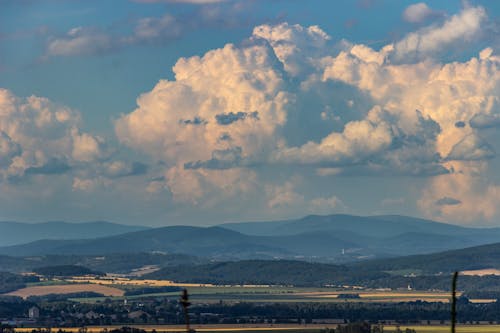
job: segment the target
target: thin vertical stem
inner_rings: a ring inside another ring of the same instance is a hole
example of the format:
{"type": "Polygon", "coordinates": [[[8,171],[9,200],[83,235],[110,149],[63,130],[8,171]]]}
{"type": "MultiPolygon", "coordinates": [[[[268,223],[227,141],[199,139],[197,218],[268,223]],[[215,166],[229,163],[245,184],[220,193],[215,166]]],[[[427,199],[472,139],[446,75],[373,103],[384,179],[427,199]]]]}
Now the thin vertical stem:
{"type": "Polygon", "coordinates": [[[455,333],[456,319],[456,290],[457,282],[458,272],[454,272],[453,276],[452,285],[452,290],[451,309],[451,333],[455,333]]]}

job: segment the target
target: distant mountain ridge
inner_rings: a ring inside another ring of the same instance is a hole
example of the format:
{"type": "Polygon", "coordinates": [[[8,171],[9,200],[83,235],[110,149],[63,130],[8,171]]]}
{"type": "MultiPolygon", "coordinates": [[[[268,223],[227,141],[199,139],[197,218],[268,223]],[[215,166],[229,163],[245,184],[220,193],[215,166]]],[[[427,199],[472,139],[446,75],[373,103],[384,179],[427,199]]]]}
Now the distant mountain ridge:
{"type": "Polygon", "coordinates": [[[8,221],[0,221],[0,246],[8,246],[27,243],[44,239],[56,240],[65,239],[87,239],[103,237],[147,229],[149,227],[124,225],[120,224],[103,221],[99,221],[76,223],[71,223],[59,221],[54,221],[38,223],[28,223],[8,221]]]}
{"type": "Polygon", "coordinates": [[[394,257],[443,251],[491,243],[500,242],[500,228],[481,229],[464,227],[404,216],[370,216],[334,215],[323,216],[311,215],[300,219],[283,221],[231,223],[212,227],[174,226],[142,230],[92,239],[56,240],[40,240],[25,244],[6,247],[0,247],[0,254],[15,256],[22,256],[52,254],[70,254],[81,255],[123,253],[157,252],[193,255],[218,260],[265,259],[295,259],[339,263],[374,258],[394,257]]]}
{"type": "Polygon", "coordinates": [[[220,227],[240,232],[244,234],[260,236],[287,235],[293,235],[305,232],[332,230],[334,231],[339,230],[354,232],[358,234],[373,237],[388,237],[410,232],[415,232],[441,234],[449,234],[460,235],[469,233],[470,231],[493,230],[500,233],[500,228],[483,229],[475,228],[470,228],[413,217],[395,215],[373,216],[358,216],[342,214],[336,214],[332,215],[311,215],[295,220],[289,220],[265,222],[253,222],[229,223],[219,224],[220,227]]]}

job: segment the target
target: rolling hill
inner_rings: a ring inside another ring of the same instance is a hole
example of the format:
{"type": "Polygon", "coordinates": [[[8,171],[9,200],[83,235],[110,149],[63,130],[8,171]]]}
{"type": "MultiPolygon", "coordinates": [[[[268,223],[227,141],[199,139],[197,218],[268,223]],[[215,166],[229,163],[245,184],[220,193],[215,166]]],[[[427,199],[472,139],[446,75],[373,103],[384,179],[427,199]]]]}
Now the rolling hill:
{"type": "Polygon", "coordinates": [[[192,266],[181,266],[163,269],[144,276],[147,279],[166,279],[176,281],[199,283],[228,284],[270,284],[304,286],[321,286],[329,284],[355,283],[369,279],[377,279],[390,277],[387,273],[379,272],[372,272],[368,275],[364,272],[360,272],[341,265],[310,263],[301,261],[283,260],[274,261],[270,260],[246,260],[244,261],[214,263],[192,266]]]}
{"type": "Polygon", "coordinates": [[[17,273],[34,271],[41,267],[52,266],[71,265],[84,266],[96,271],[101,271],[109,273],[113,273],[126,274],[131,272],[135,269],[140,269],[144,267],[169,267],[183,265],[192,265],[206,263],[207,259],[200,258],[192,256],[177,254],[147,253],[121,253],[123,254],[96,255],[41,255],[21,257],[4,256],[0,254],[0,272],[5,271],[17,273]]]}
{"type": "Polygon", "coordinates": [[[496,228],[484,229],[463,227],[403,216],[379,216],[365,217],[346,215],[312,216],[296,220],[271,222],[254,222],[225,224],[213,227],[174,226],[143,230],[92,239],[54,240],[41,240],[19,245],[0,247],[0,254],[14,256],[23,256],[53,254],[96,255],[118,253],[160,252],[165,253],[185,254],[219,260],[264,259],[296,259],[338,263],[354,261],[362,259],[395,257],[407,255],[431,253],[491,243],[500,242],[500,229],[496,228]]]}
{"type": "Polygon", "coordinates": [[[421,272],[418,274],[431,274],[450,273],[456,271],[472,270],[492,268],[496,269],[500,269],[500,243],[495,243],[486,245],[472,247],[429,254],[408,256],[386,259],[372,260],[359,263],[352,263],[349,266],[355,269],[393,271],[421,272]]]}
{"type": "Polygon", "coordinates": [[[123,225],[119,224],[101,221],[81,223],[71,223],[56,221],[52,222],[34,223],[24,223],[18,222],[0,221],[0,246],[7,246],[26,243],[44,239],[60,240],[63,239],[88,239],[109,236],[146,229],[148,227],[123,225]]]}
{"type": "Polygon", "coordinates": [[[240,233],[217,227],[206,228],[185,226],[173,226],[127,233],[119,235],[88,240],[83,239],[77,240],[65,240],[55,241],[41,240],[26,244],[0,248],[0,253],[5,255],[24,256],[42,254],[97,254],[152,252],[178,253],[205,256],[222,259],[229,258],[236,253],[241,257],[259,255],[264,257],[277,254],[286,255],[286,251],[277,247],[269,246],[252,241],[254,237],[244,235],[240,233]]]}

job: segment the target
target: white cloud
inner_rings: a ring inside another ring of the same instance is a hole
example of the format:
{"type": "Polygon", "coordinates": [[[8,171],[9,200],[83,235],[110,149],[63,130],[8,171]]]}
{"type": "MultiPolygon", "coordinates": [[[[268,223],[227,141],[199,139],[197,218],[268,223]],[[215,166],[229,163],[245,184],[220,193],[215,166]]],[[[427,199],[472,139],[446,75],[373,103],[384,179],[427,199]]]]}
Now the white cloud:
{"type": "Polygon", "coordinates": [[[235,4],[222,10],[220,5],[214,5],[222,1],[207,0],[175,1],[163,1],[172,2],[197,4],[215,4],[212,6],[201,6],[188,15],[176,15],[166,14],[158,16],[152,16],[139,18],[132,22],[132,31],[125,34],[116,30],[113,26],[106,28],[100,28],[91,26],[85,27],[78,26],[71,29],[65,33],[51,36],[46,40],[45,53],[41,59],[45,60],[51,57],[64,56],[82,56],[106,54],[119,51],[127,47],[138,45],[164,45],[173,41],[187,33],[196,29],[215,26],[224,27],[240,25],[243,18],[246,14],[244,5],[235,4]]]}
{"type": "Polygon", "coordinates": [[[80,130],[81,123],[80,114],[76,111],[64,106],[58,105],[45,98],[33,96],[26,98],[18,97],[8,90],[0,88],[0,176],[5,180],[22,178],[28,175],[54,175],[68,173],[72,168],[81,169],[96,168],[102,159],[106,158],[109,154],[103,139],[80,130]]]}
{"type": "Polygon", "coordinates": [[[487,159],[494,158],[496,154],[492,146],[478,136],[474,134],[470,134],[457,143],[451,150],[449,155],[447,156],[447,160],[466,160],[470,161],[479,160],[483,160],[487,159]]]}
{"type": "MultiPolygon", "coordinates": [[[[198,201],[196,193],[205,193],[201,186],[208,183],[201,180],[205,177],[212,177],[220,171],[192,170],[201,166],[225,169],[238,166],[239,163],[253,163],[265,160],[265,156],[276,144],[276,133],[281,125],[286,121],[285,107],[288,103],[288,94],[281,90],[283,85],[282,73],[274,67],[274,59],[268,46],[257,45],[239,49],[232,45],[228,45],[221,49],[211,51],[201,58],[180,59],[174,68],[176,81],[160,81],[151,92],[142,95],[138,100],[138,109],[116,121],[116,132],[121,142],[133,148],[144,151],[171,166],[166,176],[175,198],[184,198],[190,201],[198,201]],[[189,165],[189,170],[184,168],[189,165]]],[[[226,180],[239,179],[236,174],[226,180]]]]}
{"type": "Polygon", "coordinates": [[[92,29],[80,27],[76,27],[68,31],[65,36],[57,37],[52,37],[48,42],[46,52],[46,56],[66,56],[89,55],[106,53],[119,46],[116,40],[111,36],[103,32],[92,29]]]}
{"type": "Polygon", "coordinates": [[[367,120],[353,121],[346,124],[343,133],[334,132],[323,139],[320,143],[310,142],[300,147],[286,148],[277,152],[275,157],[277,162],[305,164],[318,164],[338,166],[361,163],[366,159],[375,154],[383,152],[390,146],[393,136],[391,132],[390,126],[384,123],[374,123],[367,120]]]}
{"type": "Polygon", "coordinates": [[[413,23],[419,23],[424,21],[429,18],[438,16],[442,15],[440,12],[432,10],[426,3],[420,2],[421,3],[416,3],[408,6],[403,13],[403,18],[407,21],[413,23]]]}
{"type": "Polygon", "coordinates": [[[164,179],[152,181],[147,190],[156,194],[167,188],[174,201],[225,209],[223,202],[237,196],[252,197],[254,203],[259,202],[259,193],[265,192],[267,210],[274,212],[299,208],[342,207],[340,199],[332,194],[312,199],[301,182],[282,180],[307,171],[319,182],[318,177],[339,177],[344,175],[432,176],[422,194],[419,206],[437,217],[456,216],[459,211],[463,219],[490,218],[496,215],[494,194],[488,201],[488,213],[480,214],[467,200],[481,191],[496,194],[496,185],[483,185],[477,175],[484,175],[494,151],[493,145],[479,132],[495,126],[499,114],[500,60],[491,48],[484,49],[478,56],[462,62],[440,63],[433,58],[438,47],[444,49],[458,40],[467,40],[480,31],[486,15],[481,7],[470,7],[445,21],[443,25],[425,28],[377,51],[363,44],[356,45],[345,42],[332,46],[328,35],[319,28],[285,24],[256,26],[250,40],[237,47],[231,44],[208,52],[202,57],[181,58],[174,67],[175,81],[160,80],[152,90],[140,96],[134,111],[121,117],[115,124],[116,134],[122,143],[162,163],[164,179]],[[464,183],[456,197],[435,179],[456,179],[464,183]],[[436,205],[443,198],[453,198],[461,203],[436,205]],[[285,178],[275,179],[266,178],[278,168],[285,178]],[[416,52],[418,56],[395,62],[398,57],[416,52]],[[287,131],[290,121],[296,121],[298,131],[287,131]],[[420,39],[414,48],[408,42],[413,38],[420,39]],[[471,181],[471,190],[467,191],[466,181],[471,181]],[[294,140],[300,134],[304,140],[294,140]]]}
{"type": "Polygon", "coordinates": [[[104,157],[105,155],[105,144],[103,139],[97,136],[93,136],[87,133],[79,133],[78,129],[72,128],[71,134],[73,139],[73,143],[72,156],[76,161],[87,162],[95,161],[104,157]]]}
{"type": "Polygon", "coordinates": [[[286,71],[295,76],[300,74],[305,75],[314,64],[314,60],[330,51],[328,43],[331,38],[322,29],[317,26],[304,27],[299,25],[290,25],[286,22],[278,25],[261,25],[253,29],[253,37],[263,39],[269,42],[278,58],[284,66],[286,71]]]}
{"type": "Polygon", "coordinates": [[[448,19],[440,26],[435,26],[427,27],[416,32],[410,33],[404,38],[394,44],[394,60],[408,62],[409,59],[420,59],[433,54],[443,51],[449,44],[456,43],[470,42],[481,32],[482,24],[487,18],[485,9],[481,7],[471,7],[463,9],[459,14],[454,15],[448,19]]]}

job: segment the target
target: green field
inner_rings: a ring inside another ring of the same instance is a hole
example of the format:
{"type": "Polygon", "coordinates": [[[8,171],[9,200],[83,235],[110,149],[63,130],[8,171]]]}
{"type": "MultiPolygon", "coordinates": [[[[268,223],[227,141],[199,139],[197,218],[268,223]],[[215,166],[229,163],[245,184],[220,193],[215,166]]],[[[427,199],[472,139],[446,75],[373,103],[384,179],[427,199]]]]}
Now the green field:
{"type": "MultiPolygon", "coordinates": [[[[431,302],[448,302],[449,294],[440,292],[390,291],[365,290],[363,291],[341,290],[333,288],[299,288],[275,286],[263,287],[221,286],[216,286],[212,287],[187,287],[192,303],[210,303],[222,301],[227,302],[311,302],[325,303],[326,302],[400,302],[421,300],[431,302]],[[358,294],[360,298],[339,298],[338,294],[358,294]]],[[[165,292],[163,293],[157,293],[128,296],[112,297],[118,300],[125,298],[130,299],[135,299],[145,297],[164,297],[172,299],[178,299],[180,292],[165,292]]],[[[94,303],[92,302],[103,301],[106,297],[96,297],[92,298],[80,298],[72,299],[73,301],[94,303]]]]}

